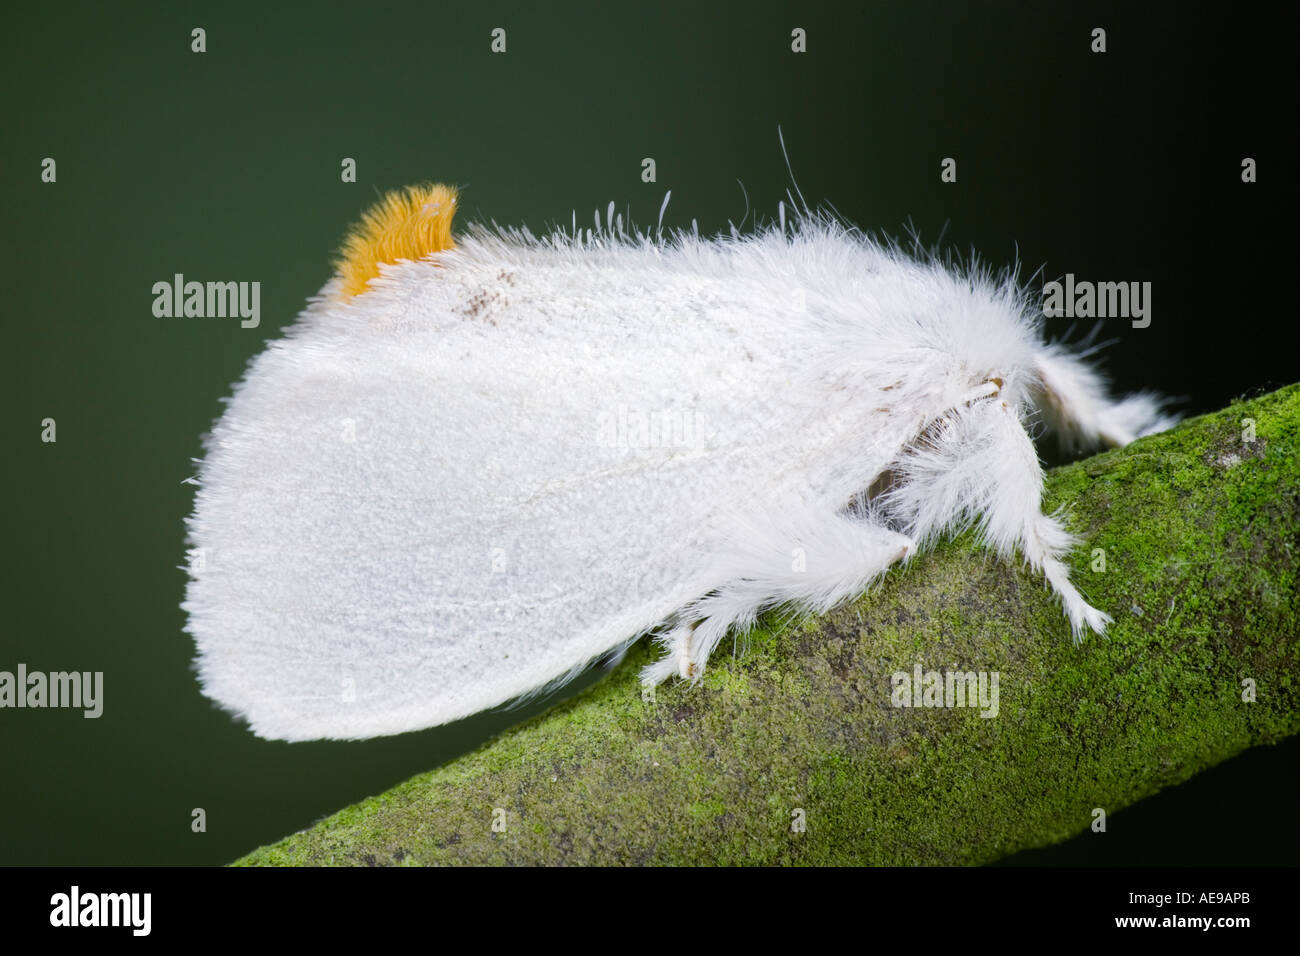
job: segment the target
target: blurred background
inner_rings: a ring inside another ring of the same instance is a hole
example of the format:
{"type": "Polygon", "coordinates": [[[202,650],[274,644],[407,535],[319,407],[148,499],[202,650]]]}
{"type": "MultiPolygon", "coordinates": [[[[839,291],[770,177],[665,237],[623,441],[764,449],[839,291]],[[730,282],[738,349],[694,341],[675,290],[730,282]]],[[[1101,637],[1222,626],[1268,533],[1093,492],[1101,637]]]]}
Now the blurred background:
{"type": "MultiPolygon", "coordinates": [[[[368,742],[291,744],[262,742],[199,694],[181,607],[193,460],[233,381],[325,281],[342,233],[379,191],[432,178],[462,187],[458,226],[473,218],[542,229],[615,202],[639,224],[652,224],[669,189],[665,225],[716,232],[754,212],[771,219],[791,183],[777,138],[780,125],[801,192],[867,229],[924,241],[1045,276],[1153,282],[1151,327],[1103,322],[1104,361],[1120,391],[1149,388],[1180,397],[1188,415],[1299,379],[1280,287],[1291,275],[1280,185],[1291,177],[1279,139],[1293,109],[1268,20],[1185,3],[1163,10],[1116,4],[665,2],[619,5],[560,1],[544,4],[320,4],[313,9],[265,4],[171,4],[155,12],[112,5],[26,4],[8,13],[1,55],[4,343],[2,442],[4,600],[0,669],[104,671],[104,717],[88,721],[76,710],[0,710],[0,864],[220,864],[466,751],[547,704],[478,716],[449,727],[368,742]],[[261,282],[261,327],[243,330],[237,319],[155,318],[152,285],[173,277],[261,282]],[[1241,183],[1242,158],[1258,160],[1259,183],[1241,183]],[[943,158],[957,160],[957,183],[939,181],[943,158]],[[57,444],[39,441],[44,418],[57,420],[57,444]],[[1106,29],[1107,53],[1090,53],[1093,28],[1106,29]],[[345,157],[357,160],[357,183],[339,181],[345,157]],[[207,833],[190,831],[194,807],[207,810],[207,833]],[[655,158],[657,182],[641,182],[642,158],[655,158]],[[491,53],[491,30],[506,30],[506,53],[491,53]],[[57,182],[41,182],[43,158],[56,159],[57,182]],[[193,28],[206,30],[206,53],[191,52],[193,28]],[[806,30],[806,53],[791,51],[793,29],[806,30]]],[[[1293,802],[1300,751],[1295,741],[1255,750],[1111,818],[1109,833],[1011,857],[1010,863],[1280,863],[1300,858],[1293,802]]]]}

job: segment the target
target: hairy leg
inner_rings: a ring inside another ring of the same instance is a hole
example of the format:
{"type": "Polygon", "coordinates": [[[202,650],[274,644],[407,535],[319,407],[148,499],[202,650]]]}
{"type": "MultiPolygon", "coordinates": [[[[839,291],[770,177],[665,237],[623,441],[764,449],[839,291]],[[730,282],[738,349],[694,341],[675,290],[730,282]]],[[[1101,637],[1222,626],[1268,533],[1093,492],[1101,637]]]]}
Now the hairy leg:
{"type": "Polygon", "coordinates": [[[674,674],[692,681],[698,680],[712,651],[729,630],[748,631],[762,611],[780,604],[819,613],[863,592],[892,565],[915,552],[914,541],[864,516],[836,513],[820,505],[794,504],[734,523],[727,551],[719,557],[716,574],[727,583],[684,609],[674,627],[660,639],[668,654],[643,670],[643,682],[654,685],[674,674]]]}
{"type": "Polygon", "coordinates": [[[1030,393],[1048,426],[1059,435],[1062,445],[1066,450],[1093,449],[1102,444],[1118,448],[1141,436],[1165,430],[1177,422],[1177,417],[1164,414],[1160,398],[1150,393],[1136,393],[1114,402],[1108,397],[1104,380],[1082,360],[1058,347],[1047,346],[1039,357],[1030,393]]]}
{"type": "Polygon", "coordinates": [[[1057,519],[1041,512],[1043,473],[1034,445],[1024,428],[1017,408],[997,395],[957,408],[926,433],[923,440],[905,454],[894,469],[899,478],[880,502],[891,519],[924,547],[936,539],[976,524],[986,543],[1004,558],[1011,558],[1017,548],[1034,571],[1040,571],[1062,601],[1077,643],[1086,628],[1102,634],[1111,618],[1087,603],[1070,579],[1063,557],[1069,553],[1074,541],[1057,519]]]}

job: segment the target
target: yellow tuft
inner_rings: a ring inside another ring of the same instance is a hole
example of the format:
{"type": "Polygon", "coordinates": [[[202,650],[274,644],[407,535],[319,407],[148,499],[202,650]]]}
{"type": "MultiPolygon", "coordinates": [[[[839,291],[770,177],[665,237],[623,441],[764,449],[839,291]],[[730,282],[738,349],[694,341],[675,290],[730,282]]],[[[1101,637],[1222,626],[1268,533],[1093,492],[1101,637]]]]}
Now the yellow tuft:
{"type": "Polygon", "coordinates": [[[369,281],[379,275],[379,263],[394,263],[400,259],[419,260],[428,254],[452,248],[451,227],[458,195],[454,188],[439,184],[425,184],[389,192],[363,214],[361,221],[353,227],[344,242],[336,265],[338,274],[344,281],[343,295],[348,298],[365,291],[369,281]]]}

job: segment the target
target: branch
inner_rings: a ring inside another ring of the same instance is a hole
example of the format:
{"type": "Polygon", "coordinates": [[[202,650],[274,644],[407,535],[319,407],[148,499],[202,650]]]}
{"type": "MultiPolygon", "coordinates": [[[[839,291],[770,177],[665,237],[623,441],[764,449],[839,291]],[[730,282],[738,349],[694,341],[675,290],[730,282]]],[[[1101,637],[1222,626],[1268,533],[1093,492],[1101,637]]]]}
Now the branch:
{"type": "Polygon", "coordinates": [[[1300,729],[1300,609],[1297,604],[1297,533],[1300,521],[1300,385],[1296,384],[1048,474],[1045,508],[1063,506],[1080,543],[1071,560],[1074,579],[1090,602],[1116,618],[1107,637],[1073,645],[1060,607],[1028,569],[996,561],[966,534],[918,558],[853,605],[822,618],[787,621],[771,615],[734,657],[716,654],[699,686],[665,683],[652,702],[643,701],[636,673],[657,651],[642,640],[608,679],[447,765],[408,781],[238,861],[242,864],[973,864],[1065,839],[1089,827],[1097,807],[1110,814],[1257,744],[1276,742],[1300,729]],[[998,673],[997,716],[982,718],[977,708],[892,706],[894,672],[912,675],[916,664],[924,670],[998,673]]]}

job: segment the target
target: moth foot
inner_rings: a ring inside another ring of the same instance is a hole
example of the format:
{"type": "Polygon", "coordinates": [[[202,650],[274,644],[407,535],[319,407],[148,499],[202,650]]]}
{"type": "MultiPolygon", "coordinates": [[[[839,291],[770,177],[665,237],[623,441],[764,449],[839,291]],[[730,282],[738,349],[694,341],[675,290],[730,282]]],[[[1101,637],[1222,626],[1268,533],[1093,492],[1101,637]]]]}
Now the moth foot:
{"type": "Polygon", "coordinates": [[[667,653],[659,659],[643,668],[641,676],[643,686],[653,687],[674,676],[693,682],[697,681],[703,672],[703,663],[696,660],[692,652],[692,634],[697,622],[692,622],[672,629],[661,641],[667,649],[667,653]]]}
{"type": "Polygon", "coordinates": [[[1113,623],[1113,617],[1086,603],[1081,602],[1079,606],[1068,608],[1071,622],[1073,641],[1077,646],[1082,643],[1088,629],[1100,636],[1105,636],[1107,624],[1113,623]]]}

